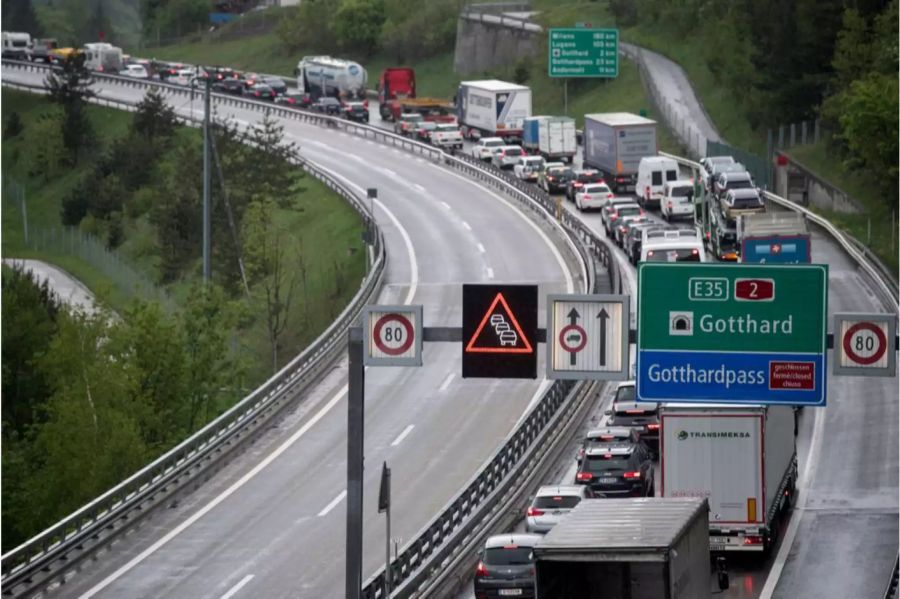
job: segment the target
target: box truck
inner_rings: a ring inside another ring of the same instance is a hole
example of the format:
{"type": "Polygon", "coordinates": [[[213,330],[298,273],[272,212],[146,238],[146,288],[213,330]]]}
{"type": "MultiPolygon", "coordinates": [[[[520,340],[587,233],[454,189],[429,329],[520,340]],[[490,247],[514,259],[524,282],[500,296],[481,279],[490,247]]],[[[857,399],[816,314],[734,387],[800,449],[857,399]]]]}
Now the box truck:
{"type": "Polygon", "coordinates": [[[543,599],[569,597],[583,599],[698,599],[711,597],[711,581],[707,518],[708,504],[706,500],[695,498],[675,499],[642,498],[638,499],[599,499],[582,501],[534,547],[536,598],[543,599]]]}
{"type": "Polygon", "coordinates": [[[461,82],[459,87],[456,100],[458,122],[465,138],[476,139],[483,137],[495,137],[512,138],[510,142],[520,140],[522,136],[524,119],[531,116],[532,106],[531,90],[526,86],[495,80],[461,82]]]}
{"type": "Polygon", "coordinates": [[[584,166],[594,168],[602,172],[607,184],[617,193],[635,192],[638,169],[641,159],[647,156],[656,156],[658,152],[656,129],[656,122],[650,119],[628,113],[585,114],[584,143],[584,166]]]}
{"type": "Polygon", "coordinates": [[[575,123],[574,119],[568,117],[546,116],[534,116],[523,119],[523,146],[529,153],[542,155],[547,161],[562,160],[571,163],[577,150],[575,123]]]}
{"type": "Polygon", "coordinates": [[[661,406],[660,488],[662,496],[668,498],[699,497],[709,500],[709,542],[711,551],[737,551],[766,553],[773,545],[777,535],[779,518],[792,502],[796,492],[797,466],[794,413],[791,406],[668,403],[661,406]]]}
{"type": "Polygon", "coordinates": [[[794,212],[767,212],[737,216],[737,237],[741,252],[740,256],[741,262],[768,264],[794,264],[811,262],[811,238],[804,215],[794,212]]]}

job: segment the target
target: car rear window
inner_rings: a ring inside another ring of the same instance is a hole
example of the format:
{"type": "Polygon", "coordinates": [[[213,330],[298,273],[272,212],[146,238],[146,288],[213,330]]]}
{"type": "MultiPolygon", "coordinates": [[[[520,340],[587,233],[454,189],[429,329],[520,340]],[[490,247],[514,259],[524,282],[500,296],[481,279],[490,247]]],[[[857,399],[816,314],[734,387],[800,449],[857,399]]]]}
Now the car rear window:
{"type": "Polygon", "coordinates": [[[641,212],[641,208],[637,206],[623,206],[618,209],[618,213],[620,217],[639,215],[641,212]]]}
{"type": "Polygon", "coordinates": [[[663,181],[662,180],[662,171],[651,171],[651,184],[655,186],[662,185],[663,181]]]}
{"type": "Polygon", "coordinates": [[[505,151],[505,153],[509,156],[519,156],[523,155],[523,151],[519,148],[510,148],[505,151]]]}
{"type": "Polygon", "coordinates": [[[700,262],[699,250],[695,248],[683,248],[679,249],[670,249],[648,250],[646,260],[652,262],[700,262]]]}
{"type": "Polygon", "coordinates": [[[739,181],[728,182],[727,189],[752,189],[753,185],[751,181],[747,180],[737,180],[739,181]]]}
{"type": "Polygon", "coordinates": [[[483,562],[487,564],[492,565],[526,565],[532,563],[532,547],[510,545],[512,546],[489,548],[485,551],[483,562]]]}
{"type": "Polygon", "coordinates": [[[577,180],[580,182],[588,183],[589,182],[598,182],[602,180],[602,174],[594,172],[596,173],[583,173],[579,174],[577,180]]]}
{"type": "Polygon", "coordinates": [[[759,207],[763,205],[762,201],[756,198],[735,198],[732,206],[737,209],[746,209],[755,208],[759,207]]]}
{"type": "Polygon", "coordinates": [[[635,385],[629,385],[618,388],[614,400],[616,402],[631,402],[635,401],[635,385]]]}
{"type": "Polygon", "coordinates": [[[573,508],[580,503],[581,498],[576,495],[559,495],[555,496],[540,496],[535,498],[533,506],[537,508],[547,508],[552,509],[569,508],[573,508]]]}
{"type": "Polygon", "coordinates": [[[622,471],[626,470],[630,468],[629,460],[627,455],[622,455],[603,454],[597,455],[587,456],[583,470],[593,473],[599,473],[613,470],[622,471]]]}
{"type": "Polygon", "coordinates": [[[692,195],[693,188],[688,186],[682,187],[675,187],[670,190],[670,195],[674,197],[687,197],[692,195]]]}

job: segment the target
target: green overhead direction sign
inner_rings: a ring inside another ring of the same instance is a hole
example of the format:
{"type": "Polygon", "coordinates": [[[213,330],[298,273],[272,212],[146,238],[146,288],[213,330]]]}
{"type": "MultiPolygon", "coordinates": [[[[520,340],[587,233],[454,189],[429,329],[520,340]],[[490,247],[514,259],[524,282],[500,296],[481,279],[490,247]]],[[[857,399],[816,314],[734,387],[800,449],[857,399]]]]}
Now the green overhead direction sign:
{"type": "Polygon", "coordinates": [[[618,76],[619,56],[618,58],[619,34],[617,29],[563,28],[549,29],[548,55],[548,73],[550,77],[577,78],[599,77],[604,78],[614,78],[618,76]]]}

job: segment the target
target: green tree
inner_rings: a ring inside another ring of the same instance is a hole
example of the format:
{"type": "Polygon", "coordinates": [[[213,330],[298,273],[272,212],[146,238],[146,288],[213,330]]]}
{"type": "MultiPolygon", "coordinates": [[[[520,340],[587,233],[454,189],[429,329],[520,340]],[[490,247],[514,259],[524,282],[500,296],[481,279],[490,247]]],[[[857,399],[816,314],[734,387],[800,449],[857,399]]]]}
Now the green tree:
{"type": "Polygon", "coordinates": [[[433,56],[451,50],[455,42],[458,13],[458,4],[453,0],[435,0],[424,3],[413,0],[385,0],[385,18],[380,35],[380,46],[394,57],[397,62],[401,64],[413,59],[418,59],[433,56]]]}
{"type": "Polygon", "coordinates": [[[368,55],[374,53],[378,47],[382,24],[385,20],[383,0],[342,0],[332,20],[332,29],[338,46],[349,51],[355,51],[368,55]]]}
{"type": "Polygon", "coordinates": [[[849,8],[844,11],[843,18],[843,26],[837,37],[832,63],[834,70],[832,85],[835,90],[841,90],[845,88],[855,79],[859,76],[861,68],[867,68],[872,62],[874,51],[869,23],[853,8],[849,8]]]}
{"type": "Polygon", "coordinates": [[[26,132],[25,155],[25,163],[30,176],[40,176],[47,182],[62,173],[63,168],[69,157],[66,151],[64,133],[65,113],[57,107],[51,107],[48,111],[40,115],[33,124],[26,132]]]}
{"type": "Polygon", "coordinates": [[[9,113],[3,131],[3,139],[10,139],[16,137],[25,129],[21,118],[18,112],[13,111],[9,113]]]}
{"type": "Polygon", "coordinates": [[[45,86],[51,99],[62,107],[65,115],[62,128],[63,142],[72,163],[77,162],[79,158],[95,144],[96,136],[93,126],[86,112],[86,101],[95,94],[90,88],[92,81],[90,71],[85,67],[85,53],[76,53],[71,55],[64,61],[62,71],[52,70],[45,80],[45,86]]]}
{"type": "Polygon", "coordinates": [[[304,0],[297,8],[292,10],[277,25],[276,32],[280,39],[289,49],[294,50],[301,48],[324,52],[333,48],[334,40],[331,27],[335,4],[334,0],[304,0]]]}
{"type": "Polygon", "coordinates": [[[189,139],[176,146],[172,158],[160,166],[161,191],[158,202],[151,210],[150,218],[155,227],[159,250],[159,265],[161,281],[168,283],[177,280],[190,261],[200,256],[202,236],[202,181],[200,148],[189,139]]]}
{"type": "Polygon", "coordinates": [[[34,37],[38,37],[42,35],[43,31],[33,6],[31,0],[6,0],[0,4],[2,7],[2,18],[4,30],[8,31],[23,32],[29,33],[34,37]]]}
{"type": "Polygon", "coordinates": [[[141,138],[143,142],[154,142],[158,140],[169,141],[176,130],[177,124],[174,108],[168,104],[156,88],[151,88],[145,95],[142,101],[138,104],[132,120],[131,129],[132,134],[141,138]]]}

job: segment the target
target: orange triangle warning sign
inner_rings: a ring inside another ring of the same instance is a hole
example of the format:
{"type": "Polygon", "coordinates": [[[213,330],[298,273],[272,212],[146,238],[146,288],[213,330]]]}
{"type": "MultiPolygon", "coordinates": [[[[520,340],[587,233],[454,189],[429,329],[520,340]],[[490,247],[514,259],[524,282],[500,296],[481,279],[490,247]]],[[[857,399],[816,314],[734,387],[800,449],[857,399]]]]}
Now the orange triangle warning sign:
{"type": "Polygon", "coordinates": [[[465,352],[480,353],[496,353],[527,354],[533,352],[533,347],[522,330],[515,316],[504,298],[502,293],[498,293],[492,302],[465,348],[465,352]]]}

